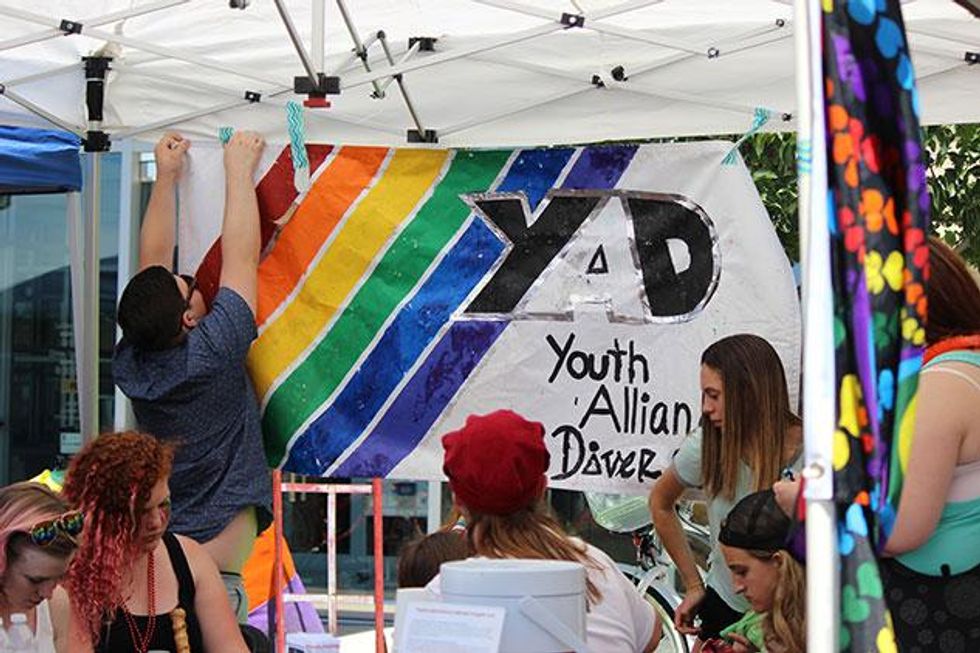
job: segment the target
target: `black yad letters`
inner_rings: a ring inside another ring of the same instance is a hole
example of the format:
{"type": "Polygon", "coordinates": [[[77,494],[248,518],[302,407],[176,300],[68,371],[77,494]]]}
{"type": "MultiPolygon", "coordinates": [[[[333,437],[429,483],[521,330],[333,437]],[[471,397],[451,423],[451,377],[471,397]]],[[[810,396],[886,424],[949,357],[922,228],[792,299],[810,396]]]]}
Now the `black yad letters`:
{"type": "MultiPolygon", "coordinates": [[[[496,272],[466,309],[467,314],[507,314],[512,312],[537,279],[589,218],[600,210],[609,201],[621,201],[634,229],[636,258],[642,277],[651,320],[690,318],[706,305],[712,296],[721,273],[712,221],[695,204],[680,196],[616,190],[596,191],[552,191],[539,216],[531,223],[526,201],[517,193],[489,193],[469,196],[468,200],[491,226],[513,244],[496,272]],[[670,254],[669,241],[682,241],[687,248],[691,263],[683,270],[677,271],[670,254]]],[[[609,267],[601,245],[585,273],[604,273],[609,267]]]]}

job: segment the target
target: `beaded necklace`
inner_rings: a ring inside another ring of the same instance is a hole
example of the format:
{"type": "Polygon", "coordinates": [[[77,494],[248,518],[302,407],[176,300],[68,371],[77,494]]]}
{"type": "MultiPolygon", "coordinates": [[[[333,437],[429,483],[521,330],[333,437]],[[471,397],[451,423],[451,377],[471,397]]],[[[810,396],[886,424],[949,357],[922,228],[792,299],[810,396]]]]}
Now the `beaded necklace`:
{"type": "Polygon", "coordinates": [[[147,653],[154,634],[156,624],[155,603],[156,582],[155,575],[155,554],[151,552],[148,558],[147,567],[148,607],[148,621],[145,633],[141,633],[134,617],[127,608],[123,605],[122,609],[136,653],[147,653]]]}

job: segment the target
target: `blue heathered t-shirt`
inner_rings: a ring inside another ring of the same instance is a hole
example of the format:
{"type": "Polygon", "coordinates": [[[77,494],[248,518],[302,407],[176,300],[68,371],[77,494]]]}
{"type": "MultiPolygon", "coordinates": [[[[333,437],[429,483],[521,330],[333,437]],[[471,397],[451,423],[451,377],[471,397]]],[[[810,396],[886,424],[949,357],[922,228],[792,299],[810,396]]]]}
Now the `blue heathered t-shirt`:
{"type": "Polygon", "coordinates": [[[221,287],[210,310],[180,345],[161,351],[143,351],[129,344],[124,337],[117,345],[112,362],[115,383],[132,402],[139,429],[178,445],[169,486],[173,506],[170,530],[204,543],[218,535],[242,509],[254,505],[260,532],[271,523],[271,482],[262,444],[259,411],[252,383],[245,370],[245,359],[257,331],[253,314],[244,299],[230,288],[221,287]]]}

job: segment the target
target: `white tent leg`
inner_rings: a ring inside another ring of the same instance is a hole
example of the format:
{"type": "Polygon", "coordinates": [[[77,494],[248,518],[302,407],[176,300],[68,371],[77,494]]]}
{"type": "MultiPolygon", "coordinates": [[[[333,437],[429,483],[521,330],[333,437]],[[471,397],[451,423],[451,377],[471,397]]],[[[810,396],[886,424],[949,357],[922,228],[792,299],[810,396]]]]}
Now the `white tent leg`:
{"type": "Polygon", "coordinates": [[[837,651],[840,612],[839,608],[837,543],[832,471],[835,404],[834,379],[833,315],[827,206],[825,191],[827,185],[821,48],[820,3],[796,0],[796,65],[798,116],[797,156],[799,175],[799,203],[804,276],[803,285],[804,334],[804,431],[806,467],[807,627],[807,650],[811,653],[832,653],[837,651]]]}
{"type": "Polygon", "coordinates": [[[325,64],[325,0],[312,0],[312,4],[311,11],[312,15],[311,38],[311,57],[317,70],[323,71],[325,64]]]}
{"type": "MultiPolygon", "coordinates": [[[[138,261],[140,218],[139,212],[140,204],[140,168],[139,153],[136,149],[132,140],[126,140],[121,143],[120,199],[119,203],[120,211],[118,230],[118,253],[116,299],[116,305],[131,276],[137,271],[138,261]]],[[[117,432],[135,427],[135,420],[130,400],[115,386],[114,391],[114,408],[113,427],[117,432]]],[[[122,333],[117,327],[115,335],[117,342],[122,333]]]]}
{"type": "Polygon", "coordinates": [[[98,246],[100,201],[101,153],[88,153],[85,161],[86,169],[84,195],[84,211],[80,206],[78,194],[69,194],[69,241],[73,323],[76,366],[76,385],[80,419],[80,430],[83,443],[95,437],[99,430],[98,400],[99,334],[99,250],[98,246]]]}
{"type": "Polygon", "coordinates": [[[101,182],[102,152],[91,152],[86,158],[88,173],[88,186],[83,234],[83,253],[82,307],[83,323],[82,338],[76,337],[75,344],[82,347],[82,366],[78,372],[79,383],[78,387],[81,425],[83,442],[95,437],[99,431],[99,345],[100,263],[99,240],[99,226],[101,207],[101,182]]]}

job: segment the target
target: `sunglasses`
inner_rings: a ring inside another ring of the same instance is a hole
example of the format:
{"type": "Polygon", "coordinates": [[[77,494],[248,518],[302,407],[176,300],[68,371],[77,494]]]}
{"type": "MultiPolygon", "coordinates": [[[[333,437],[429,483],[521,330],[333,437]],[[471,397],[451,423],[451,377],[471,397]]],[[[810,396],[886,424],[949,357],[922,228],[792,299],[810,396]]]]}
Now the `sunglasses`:
{"type": "Polygon", "coordinates": [[[73,541],[82,532],[84,524],[84,514],[79,511],[73,511],[56,518],[41,522],[32,527],[29,532],[30,539],[36,546],[46,547],[56,540],[60,532],[73,541]]]}
{"type": "Polygon", "coordinates": [[[197,282],[196,277],[186,274],[179,274],[180,278],[184,280],[188,288],[185,300],[184,310],[187,310],[190,306],[193,294],[197,286],[197,282]]]}

